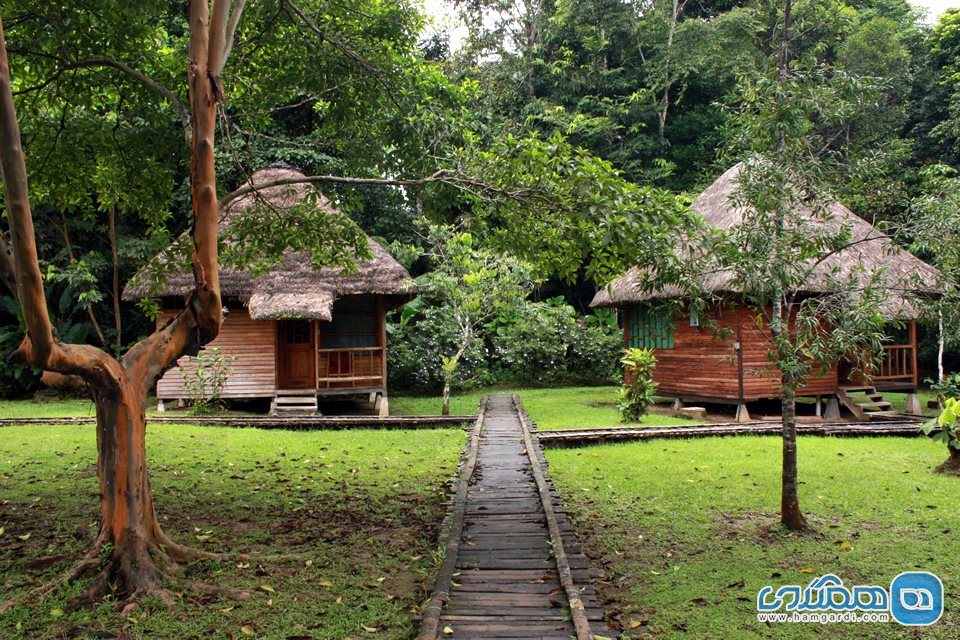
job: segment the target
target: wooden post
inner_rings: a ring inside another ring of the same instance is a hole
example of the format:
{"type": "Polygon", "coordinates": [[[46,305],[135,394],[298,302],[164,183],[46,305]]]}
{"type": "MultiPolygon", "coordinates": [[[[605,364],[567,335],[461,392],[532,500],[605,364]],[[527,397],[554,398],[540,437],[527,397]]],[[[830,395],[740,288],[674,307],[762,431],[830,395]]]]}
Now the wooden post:
{"type": "Polygon", "coordinates": [[[385,317],[386,309],[383,295],[377,295],[377,307],[379,336],[378,338],[381,349],[381,375],[382,385],[385,395],[387,387],[387,352],[386,321],[385,317]]]}
{"type": "Polygon", "coordinates": [[[917,333],[916,320],[911,320],[909,327],[909,340],[912,350],[912,368],[913,384],[915,388],[918,384],[918,365],[917,342],[917,333]]]}

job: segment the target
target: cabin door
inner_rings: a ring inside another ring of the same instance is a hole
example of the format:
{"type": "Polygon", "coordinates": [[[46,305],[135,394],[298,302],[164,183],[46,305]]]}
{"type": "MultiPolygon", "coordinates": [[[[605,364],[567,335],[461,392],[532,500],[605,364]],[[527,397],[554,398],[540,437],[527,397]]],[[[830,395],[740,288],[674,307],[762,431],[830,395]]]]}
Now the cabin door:
{"type": "Polygon", "coordinates": [[[293,389],[316,389],[316,367],[315,334],[313,322],[308,320],[280,320],[278,324],[278,332],[277,383],[278,389],[286,390],[293,389]]]}

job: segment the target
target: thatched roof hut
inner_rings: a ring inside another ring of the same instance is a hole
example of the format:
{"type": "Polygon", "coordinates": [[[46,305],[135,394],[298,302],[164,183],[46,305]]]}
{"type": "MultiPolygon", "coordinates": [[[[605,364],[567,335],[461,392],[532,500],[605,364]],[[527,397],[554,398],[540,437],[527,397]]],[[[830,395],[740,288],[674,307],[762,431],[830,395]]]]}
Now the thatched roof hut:
{"type": "MultiPolygon", "coordinates": [[[[831,256],[814,269],[801,292],[814,295],[831,291],[838,280],[844,281],[857,270],[865,277],[881,272],[889,293],[884,308],[891,319],[907,320],[917,318],[921,311],[911,300],[912,294],[936,292],[938,271],[902,248],[891,238],[835,200],[829,207],[829,219],[817,218],[817,224],[830,226],[838,231],[847,225],[850,229],[852,246],[831,256]]],[[[727,171],[699,196],[692,206],[692,210],[701,216],[707,224],[717,229],[730,230],[743,223],[745,210],[734,205],[732,199],[738,189],[741,164],[727,171]]],[[[597,293],[590,306],[610,307],[653,300],[679,297],[682,293],[676,286],[668,285],[654,291],[643,287],[644,268],[638,264],[597,293]]],[[[705,292],[716,294],[740,294],[733,282],[733,274],[727,270],[718,270],[703,275],[699,283],[705,292]]]]}
{"type": "MultiPolygon", "coordinates": [[[[256,277],[248,271],[222,267],[220,273],[221,296],[225,299],[235,298],[248,308],[251,318],[255,320],[297,318],[330,321],[332,305],[337,298],[349,295],[374,294],[387,296],[395,303],[402,303],[416,294],[416,287],[408,272],[373,239],[367,238],[374,258],[359,262],[357,270],[349,274],[334,268],[313,269],[309,256],[287,251],[282,264],[272,269],[269,273],[256,277]]],[[[219,228],[221,236],[227,235],[232,219],[255,204],[258,196],[279,210],[287,209],[302,200],[309,186],[305,184],[272,187],[247,194],[230,203],[223,212],[219,228]]],[[[135,300],[146,297],[186,297],[194,288],[193,274],[186,268],[168,275],[165,284],[157,291],[150,291],[144,270],[137,274],[123,292],[124,300],[135,300]]],[[[258,184],[282,178],[292,178],[304,175],[294,169],[268,168],[257,171],[252,178],[252,184],[258,184]]],[[[333,212],[333,205],[325,198],[321,198],[319,205],[333,212]]],[[[166,254],[161,254],[155,260],[166,261],[166,254]]]]}
{"type": "MultiPolygon", "coordinates": [[[[228,399],[272,398],[273,410],[317,411],[317,395],[361,395],[375,397],[381,415],[387,415],[387,371],[386,310],[407,301],[416,294],[416,287],[408,272],[375,241],[367,238],[373,258],[357,261],[357,270],[348,272],[338,268],[315,268],[311,256],[286,250],[282,263],[260,276],[246,269],[220,268],[221,297],[231,310],[212,344],[230,357],[234,373],[228,379],[220,397],[228,399]]],[[[194,289],[194,278],[188,268],[168,269],[174,250],[161,254],[132,280],[122,295],[127,300],[159,296],[165,302],[158,326],[181,311],[184,298],[194,289]],[[148,287],[151,272],[169,272],[158,292],[148,287]]],[[[265,215],[283,215],[307,196],[308,184],[274,186],[246,194],[225,207],[219,227],[222,243],[249,242],[232,235],[243,214],[258,215],[263,204],[265,215]]],[[[189,398],[193,393],[183,375],[197,364],[183,357],[178,366],[167,371],[156,386],[159,401],[189,398]]],[[[288,168],[266,168],[253,174],[253,185],[303,175],[288,168]]],[[[317,204],[331,214],[335,210],[327,198],[320,197],[317,204]]],[[[180,238],[181,244],[190,240],[186,234],[180,238]]]]}
{"type": "MultiPolygon", "coordinates": [[[[654,302],[684,297],[678,286],[650,287],[651,272],[638,264],[596,294],[591,307],[617,307],[623,330],[625,347],[653,348],[658,361],[653,379],[659,384],[658,393],[688,401],[738,404],[738,417],[747,416],[746,402],[778,397],[779,371],[771,369],[769,329],[757,320],[757,312],[744,300],[731,271],[717,268],[710,255],[701,255],[704,271],[695,284],[722,300],[701,312],[705,319],[693,309],[668,309],[654,302]],[[708,326],[721,330],[704,330],[708,326]]],[[[906,322],[906,331],[896,330],[890,344],[885,345],[878,369],[865,378],[843,359],[820,369],[797,394],[819,398],[835,396],[859,418],[886,415],[890,406],[877,392],[882,390],[915,391],[919,378],[917,359],[917,295],[936,295],[938,271],[901,248],[896,242],[838,202],[831,203],[828,216],[813,216],[813,211],[798,213],[833,230],[850,229],[850,246],[813,266],[800,293],[812,296],[828,293],[852,277],[863,283],[879,273],[888,292],[882,308],[887,319],[906,322]],[[870,402],[859,405],[848,395],[855,391],[866,394],[870,402]]],[[[744,223],[745,210],[736,204],[741,165],[729,169],[698,197],[691,207],[708,225],[720,230],[732,230],[744,223]]],[[[693,256],[706,250],[695,246],[687,249],[693,256]]]]}

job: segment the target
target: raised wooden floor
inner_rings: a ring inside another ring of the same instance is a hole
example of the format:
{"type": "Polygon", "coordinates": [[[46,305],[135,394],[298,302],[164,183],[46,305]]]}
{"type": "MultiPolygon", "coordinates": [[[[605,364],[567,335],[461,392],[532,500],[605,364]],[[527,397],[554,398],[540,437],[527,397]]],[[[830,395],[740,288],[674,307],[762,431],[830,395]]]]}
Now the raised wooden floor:
{"type": "Polygon", "coordinates": [[[604,611],[597,605],[589,561],[581,552],[563,512],[563,507],[544,474],[546,466],[536,436],[526,431],[511,395],[497,395],[489,399],[484,409],[477,444],[475,466],[466,465],[469,480],[461,500],[454,500],[454,510],[461,510],[458,540],[447,549],[457,556],[445,563],[452,576],[445,584],[442,566],[432,609],[426,612],[420,640],[439,638],[540,638],[562,640],[591,638],[593,634],[610,638],[619,636],[604,621],[604,611]],[[545,509],[541,496],[545,496],[550,505],[545,509]],[[551,528],[558,534],[559,541],[551,537],[551,528]]]}

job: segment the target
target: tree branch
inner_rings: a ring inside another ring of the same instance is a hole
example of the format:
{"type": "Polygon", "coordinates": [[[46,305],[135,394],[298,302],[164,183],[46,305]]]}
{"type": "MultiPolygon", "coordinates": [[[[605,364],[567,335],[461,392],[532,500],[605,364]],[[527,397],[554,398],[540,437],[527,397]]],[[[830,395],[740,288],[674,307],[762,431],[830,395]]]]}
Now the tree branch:
{"type": "Polygon", "coordinates": [[[394,104],[398,104],[393,95],[391,87],[382,73],[364,58],[352,50],[348,46],[318,27],[305,12],[290,0],[281,0],[283,5],[287,6],[301,21],[323,41],[327,42],[372,75],[388,92],[388,96],[394,104]]]}
{"type": "Polygon", "coordinates": [[[29,190],[23,151],[21,146],[20,131],[12,93],[12,85],[2,24],[0,22],[0,160],[7,214],[9,221],[17,288],[17,297],[20,302],[29,338],[33,344],[32,352],[37,358],[30,363],[39,367],[46,363],[56,346],[45,299],[29,199],[29,190]]]}
{"type": "Polygon", "coordinates": [[[235,200],[250,193],[274,187],[288,185],[324,183],[325,182],[358,185],[375,185],[399,187],[404,186],[420,186],[432,183],[443,182],[449,171],[441,170],[425,178],[415,179],[362,178],[356,177],[328,175],[319,175],[298,177],[280,178],[255,184],[246,184],[229,193],[220,200],[220,207],[224,208],[235,200]]]}
{"type": "Polygon", "coordinates": [[[223,55],[223,62],[225,63],[231,54],[239,21],[245,7],[245,0],[238,0],[231,15],[227,28],[225,42],[225,49],[223,55]]]}
{"type": "MultiPolygon", "coordinates": [[[[32,214],[29,201],[29,190],[17,116],[13,99],[12,88],[3,27],[0,21],[0,165],[2,169],[4,193],[13,249],[13,267],[16,278],[17,294],[27,331],[19,349],[11,355],[11,360],[58,373],[79,375],[88,381],[108,383],[122,375],[118,362],[99,349],[86,345],[63,345],[55,336],[49,317],[39,263],[32,214]]],[[[8,250],[4,241],[2,248],[6,256],[8,250]]],[[[4,267],[4,279],[9,275],[4,267]]]]}
{"type": "Polygon", "coordinates": [[[189,111],[181,100],[174,92],[150,77],[122,62],[108,58],[92,58],[84,60],[68,63],[60,68],[54,76],[43,84],[30,89],[34,90],[39,87],[45,86],[67,71],[80,68],[103,67],[113,68],[123,73],[138,83],[160,94],[169,101],[176,112],[189,142],[191,119],[189,111]]]}
{"type": "Polygon", "coordinates": [[[209,25],[208,72],[211,76],[218,78],[222,71],[225,61],[224,55],[227,51],[226,36],[229,19],[230,0],[214,0],[209,25]]]}

